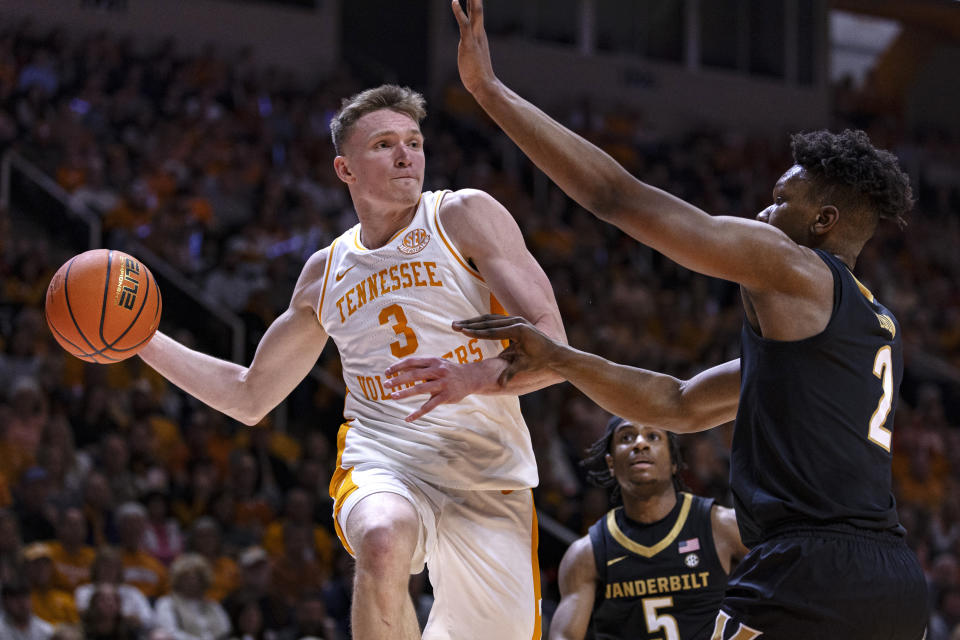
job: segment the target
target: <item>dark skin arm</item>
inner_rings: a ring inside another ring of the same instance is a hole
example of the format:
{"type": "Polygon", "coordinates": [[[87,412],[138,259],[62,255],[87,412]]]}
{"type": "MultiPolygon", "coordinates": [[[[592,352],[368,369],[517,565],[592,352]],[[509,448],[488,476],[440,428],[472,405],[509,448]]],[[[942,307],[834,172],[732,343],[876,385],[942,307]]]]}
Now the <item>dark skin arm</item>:
{"type": "Polygon", "coordinates": [[[743,544],[739,531],[734,510],[714,504],[711,513],[711,523],[716,551],[725,571],[729,574],[733,567],[749,553],[749,549],[743,544]]]}
{"type": "Polygon", "coordinates": [[[580,351],[551,339],[523,318],[487,315],[453,323],[453,329],[469,336],[487,339],[509,339],[513,344],[500,355],[509,363],[499,379],[502,385],[518,372],[549,370],[570,382],[605,410],[633,422],[661,428],[676,432],[691,432],[711,428],[735,419],[739,400],[740,372],[739,360],[730,361],[707,370],[688,380],[681,380],[669,375],[614,363],[598,356],[580,351]]]}
{"type": "MultiPolygon", "coordinates": [[[[469,17],[455,0],[452,7],[460,29],[458,62],[462,83],[494,121],[554,183],[587,210],[693,271],[739,283],[743,288],[750,320],[768,339],[797,340],[816,334],[826,326],[832,307],[832,278],[828,268],[813,251],[800,243],[816,247],[838,220],[837,208],[831,206],[813,207],[789,236],[775,226],[759,221],[711,215],[674,196],[634,178],[604,151],[567,129],[504,85],[494,74],[484,27],[482,0],[468,0],[469,17]]],[[[760,216],[764,221],[788,203],[785,196],[775,195],[776,203],[760,216]]]]}
{"type": "Polygon", "coordinates": [[[561,596],[561,600],[554,614],[550,627],[549,640],[583,640],[588,628],[594,606],[598,577],[591,544],[589,536],[584,536],[574,542],[564,554],[559,569],[558,584],[561,596]]]}

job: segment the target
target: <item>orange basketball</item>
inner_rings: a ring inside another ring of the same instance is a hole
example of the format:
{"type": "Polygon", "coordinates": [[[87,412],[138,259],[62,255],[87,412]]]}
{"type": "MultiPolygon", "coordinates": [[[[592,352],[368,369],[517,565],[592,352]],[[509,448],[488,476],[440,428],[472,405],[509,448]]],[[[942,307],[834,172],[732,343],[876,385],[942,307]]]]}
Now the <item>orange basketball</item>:
{"type": "Polygon", "coordinates": [[[59,344],[72,355],[89,362],[108,363],[120,361],[135,355],[149,340],[158,328],[162,306],[161,296],[155,280],[146,266],[128,254],[116,250],[96,249],[77,255],[64,264],[53,277],[47,289],[45,309],[47,324],[59,344]]]}

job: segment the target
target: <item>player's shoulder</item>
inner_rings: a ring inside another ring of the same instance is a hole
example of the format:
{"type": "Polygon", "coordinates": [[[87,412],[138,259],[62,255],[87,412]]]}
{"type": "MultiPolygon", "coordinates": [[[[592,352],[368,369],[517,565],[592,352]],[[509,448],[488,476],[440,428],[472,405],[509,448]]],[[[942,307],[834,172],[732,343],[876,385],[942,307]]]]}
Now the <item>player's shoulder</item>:
{"type": "Polygon", "coordinates": [[[492,196],[485,191],[469,188],[447,192],[442,201],[439,210],[439,215],[442,221],[446,225],[461,223],[470,223],[481,217],[489,216],[493,212],[504,210],[501,204],[492,196]]]}
{"type": "Polygon", "coordinates": [[[574,577],[578,579],[595,579],[597,575],[595,556],[591,539],[589,535],[585,535],[572,543],[564,554],[559,570],[561,574],[569,578],[574,577]]]}
{"type": "Polygon", "coordinates": [[[715,503],[711,507],[710,515],[711,521],[711,526],[715,537],[723,537],[735,534],[739,540],[739,532],[735,510],[715,503]]]}
{"type": "Polygon", "coordinates": [[[293,297],[294,305],[299,301],[312,306],[322,292],[326,270],[331,250],[329,246],[312,254],[304,264],[294,290],[293,297]]]}

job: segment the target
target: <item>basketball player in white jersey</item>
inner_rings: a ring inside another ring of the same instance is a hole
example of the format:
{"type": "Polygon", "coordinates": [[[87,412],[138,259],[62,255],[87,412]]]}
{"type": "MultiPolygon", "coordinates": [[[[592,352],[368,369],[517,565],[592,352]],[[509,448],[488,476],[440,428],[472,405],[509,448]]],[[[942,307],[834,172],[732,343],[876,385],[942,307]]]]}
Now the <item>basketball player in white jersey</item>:
{"type": "Polygon", "coordinates": [[[423,97],[409,89],[386,85],[354,95],[331,122],[337,176],[347,184],[360,222],[306,262],[286,311],[274,321],[259,344],[251,365],[244,367],[192,351],[159,332],[140,355],[167,379],[211,406],[253,426],[290,393],[314,365],[330,335],[340,351],[347,392],[344,423],[339,431],[337,467],[330,486],[338,535],[357,560],[352,615],[353,637],[362,640],[421,637],[407,588],[409,574],[428,566],[436,598],[423,638],[523,640],[540,637],[539,572],[536,556],[536,522],[530,489],[538,480],[529,434],[520,414],[517,395],[559,381],[550,374],[530,374],[502,389],[496,382],[506,363],[496,356],[502,345],[465,337],[451,330],[452,320],[503,310],[526,318],[553,338],[566,341],[550,282],[526,248],[513,217],[489,195],[475,190],[421,193],[425,160],[419,123],[425,115],[423,97]],[[444,382],[442,394],[398,400],[388,391],[386,370],[402,358],[422,358],[444,382]],[[463,397],[479,386],[482,394],[463,397]]]}

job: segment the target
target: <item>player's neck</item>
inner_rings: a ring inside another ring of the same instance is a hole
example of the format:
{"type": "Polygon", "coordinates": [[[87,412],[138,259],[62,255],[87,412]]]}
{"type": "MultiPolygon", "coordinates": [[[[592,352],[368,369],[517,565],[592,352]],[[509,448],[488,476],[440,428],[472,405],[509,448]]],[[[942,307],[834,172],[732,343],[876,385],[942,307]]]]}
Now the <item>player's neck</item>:
{"type": "Polygon", "coordinates": [[[420,203],[412,206],[406,205],[389,208],[381,204],[375,205],[368,203],[355,202],[355,207],[361,227],[360,232],[360,241],[366,249],[376,249],[382,247],[397,233],[410,224],[420,203]]]}
{"type": "Polygon", "coordinates": [[[670,491],[660,492],[650,496],[633,494],[623,492],[624,513],[627,517],[636,522],[647,524],[659,521],[666,517],[676,506],[678,499],[677,493],[671,485],[670,491]]]}

